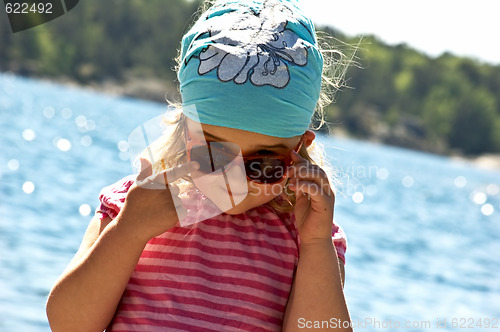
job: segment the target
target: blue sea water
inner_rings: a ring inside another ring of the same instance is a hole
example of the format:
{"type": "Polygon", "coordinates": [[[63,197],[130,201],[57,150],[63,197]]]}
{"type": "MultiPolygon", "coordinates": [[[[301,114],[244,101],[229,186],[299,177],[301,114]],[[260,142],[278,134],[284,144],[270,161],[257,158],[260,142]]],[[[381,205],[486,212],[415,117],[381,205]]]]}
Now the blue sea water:
{"type": "MultiPolygon", "coordinates": [[[[473,330],[490,330],[496,319],[496,326],[500,329],[500,172],[480,170],[469,165],[443,157],[358,141],[319,136],[317,138],[324,146],[329,160],[337,170],[341,183],[337,197],[335,217],[348,236],[345,295],[356,330],[366,331],[411,329],[415,331],[454,330],[474,324],[473,330]]],[[[136,126],[166,111],[165,105],[126,98],[120,98],[0,73],[0,331],[49,331],[45,310],[45,301],[51,287],[75,253],[98,201],[99,189],[131,173],[127,150],[127,136],[136,126]]]]}

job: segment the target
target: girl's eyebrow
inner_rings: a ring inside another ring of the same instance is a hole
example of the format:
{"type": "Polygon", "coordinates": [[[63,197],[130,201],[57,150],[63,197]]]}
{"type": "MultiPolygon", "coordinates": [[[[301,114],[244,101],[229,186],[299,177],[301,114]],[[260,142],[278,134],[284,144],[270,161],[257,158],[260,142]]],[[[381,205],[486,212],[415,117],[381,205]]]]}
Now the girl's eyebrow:
{"type": "MultiPolygon", "coordinates": [[[[289,149],[289,147],[282,143],[278,143],[280,144],[268,145],[257,145],[257,147],[262,148],[272,149],[273,148],[278,148],[289,149]]],[[[226,141],[217,136],[204,131],[205,132],[203,132],[205,136],[208,136],[213,139],[220,141],[226,141]]]]}

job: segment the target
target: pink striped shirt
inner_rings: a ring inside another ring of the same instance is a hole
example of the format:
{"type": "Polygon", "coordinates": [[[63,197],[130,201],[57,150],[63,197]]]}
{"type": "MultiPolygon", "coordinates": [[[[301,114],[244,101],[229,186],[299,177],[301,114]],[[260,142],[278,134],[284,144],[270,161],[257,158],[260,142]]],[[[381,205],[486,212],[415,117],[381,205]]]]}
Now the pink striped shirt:
{"type": "MultiPolygon", "coordinates": [[[[299,253],[299,240],[293,213],[280,213],[265,204],[238,215],[222,214],[185,227],[177,226],[148,242],[130,279],[114,317],[107,331],[166,331],[218,331],[280,331],[285,310],[292,284],[299,253]]],[[[96,210],[102,216],[116,217],[124,203],[129,188],[134,182],[135,176],[129,176],[102,190],[100,196],[101,206],[96,210]]],[[[334,224],[332,236],[339,258],[345,261],[346,240],[342,229],[334,224]]]]}

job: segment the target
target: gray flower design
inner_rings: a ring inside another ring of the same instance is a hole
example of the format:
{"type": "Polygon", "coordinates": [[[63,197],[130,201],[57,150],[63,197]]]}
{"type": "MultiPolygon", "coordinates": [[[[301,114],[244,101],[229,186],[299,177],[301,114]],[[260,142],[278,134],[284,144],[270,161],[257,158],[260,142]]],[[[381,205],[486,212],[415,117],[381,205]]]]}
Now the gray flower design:
{"type": "Polygon", "coordinates": [[[287,8],[275,3],[264,6],[258,14],[250,10],[242,11],[233,11],[220,16],[212,17],[206,21],[206,29],[199,36],[209,34],[211,43],[199,54],[200,63],[197,71],[201,76],[217,68],[218,79],[225,82],[233,81],[237,84],[244,84],[249,80],[255,86],[269,85],[278,88],[284,88],[290,80],[289,65],[298,66],[307,66],[308,51],[304,41],[297,36],[292,30],[286,28],[287,22],[287,8]]]}

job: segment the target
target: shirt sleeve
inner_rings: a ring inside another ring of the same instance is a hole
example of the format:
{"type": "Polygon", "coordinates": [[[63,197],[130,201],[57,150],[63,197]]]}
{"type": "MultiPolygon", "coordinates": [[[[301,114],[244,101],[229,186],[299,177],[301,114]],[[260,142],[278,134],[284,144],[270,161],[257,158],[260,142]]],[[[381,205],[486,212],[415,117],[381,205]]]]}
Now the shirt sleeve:
{"type": "Polygon", "coordinates": [[[332,234],[332,240],[337,252],[338,257],[342,260],[345,265],[345,255],[347,248],[347,241],[346,236],[343,230],[340,226],[336,224],[335,220],[333,221],[332,234]]]}
{"type": "Polygon", "coordinates": [[[118,215],[124,204],[128,191],[135,181],[136,177],[135,175],[130,175],[109,186],[103,188],[99,195],[100,206],[96,210],[96,215],[101,219],[108,217],[113,219],[118,215]]]}

